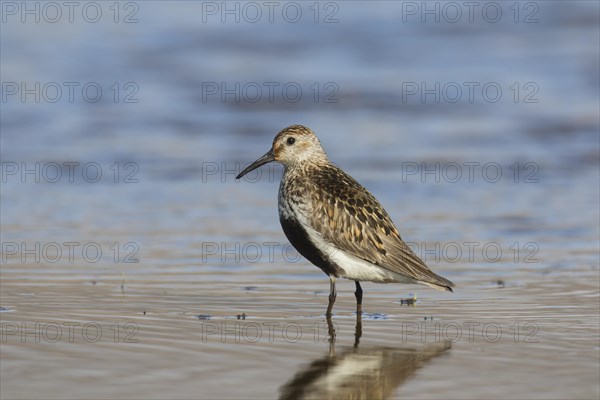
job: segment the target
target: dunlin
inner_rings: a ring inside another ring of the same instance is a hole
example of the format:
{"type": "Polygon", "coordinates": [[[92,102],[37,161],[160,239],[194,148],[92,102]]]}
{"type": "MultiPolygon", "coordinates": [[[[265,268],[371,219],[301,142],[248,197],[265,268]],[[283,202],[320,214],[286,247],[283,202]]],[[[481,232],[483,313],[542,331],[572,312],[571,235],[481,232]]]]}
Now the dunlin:
{"type": "Polygon", "coordinates": [[[280,184],[278,200],[279,217],[284,233],[290,242],[303,256],[330,277],[330,290],[329,301],[326,315],[330,317],[336,297],[335,279],[340,277],[355,281],[358,316],[362,311],[362,289],[359,281],[382,283],[420,283],[439,290],[452,291],[453,283],[431,271],[426,265],[403,241],[388,214],[373,195],[345,172],[330,162],[318,139],[312,130],[298,124],[284,129],[277,134],[269,151],[242,171],[236,179],[269,162],[276,161],[284,165],[284,173],[280,184]]]}

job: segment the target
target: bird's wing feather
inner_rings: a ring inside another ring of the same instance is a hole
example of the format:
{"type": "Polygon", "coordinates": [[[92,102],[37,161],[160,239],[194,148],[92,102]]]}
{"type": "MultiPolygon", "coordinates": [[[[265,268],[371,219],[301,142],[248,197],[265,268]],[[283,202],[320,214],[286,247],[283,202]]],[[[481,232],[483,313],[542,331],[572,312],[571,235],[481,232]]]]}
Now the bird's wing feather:
{"type": "Polygon", "coordinates": [[[388,270],[424,282],[447,288],[454,286],[450,281],[433,273],[425,264],[402,240],[390,217],[373,195],[352,178],[335,166],[331,165],[312,174],[311,182],[317,190],[311,190],[313,210],[310,220],[312,227],[334,246],[351,254],[388,270]]]}

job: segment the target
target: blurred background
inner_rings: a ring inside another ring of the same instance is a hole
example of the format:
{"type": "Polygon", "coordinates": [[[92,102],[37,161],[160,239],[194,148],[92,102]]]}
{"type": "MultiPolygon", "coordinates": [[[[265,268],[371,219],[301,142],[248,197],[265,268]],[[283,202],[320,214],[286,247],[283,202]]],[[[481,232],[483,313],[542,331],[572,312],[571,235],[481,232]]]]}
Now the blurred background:
{"type": "MultiPolygon", "coordinates": [[[[275,321],[307,327],[322,323],[328,287],[326,276],[290,249],[278,223],[276,198],[281,166],[269,165],[237,182],[234,175],[269,149],[276,132],[293,123],[313,128],[331,159],[375,194],[395,221],[403,237],[435,271],[457,283],[457,294],[448,295],[413,287],[366,285],[363,352],[374,346],[398,347],[403,326],[433,315],[442,322],[491,321],[504,329],[502,341],[458,339],[441,357],[400,357],[400,365],[425,366],[409,381],[375,393],[359,387],[349,396],[431,398],[517,397],[522,398],[598,398],[599,318],[600,8],[597,1],[426,2],[390,1],[204,2],[196,1],[42,2],[1,1],[0,72],[1,243],[2,397],[123,398],[271,398],[291,392],[280,388],[302,368],[327,353],[327,341],[256,340],[233,343],[219,335],[208,341],[205,336],[244,313],[256,322],[275,321]],[[417,308],[401,308],[399,299],[417,292],[417,308]],[[104,328],[101,340],[89,340],[85,325],[104,328]],[[76,324],[74,341],[68,337],[65,322],[76,324]],[[527,345],[515,331],[539,340],[527,345]],[[135,333],[137,343],[128,343],[123,332],[135,333]]],[[[342,344],[351,345],[354,328],[352,284],[345,282],[336,305],[342,344]]],[[[395,370],[387,360],[361,374],[395,370]]],[[[376,348],[367,355],[378,360],[389,352],[376,348]]],[[[422,350],[427,341],[415,334],[415,346],[422,350]]]]}

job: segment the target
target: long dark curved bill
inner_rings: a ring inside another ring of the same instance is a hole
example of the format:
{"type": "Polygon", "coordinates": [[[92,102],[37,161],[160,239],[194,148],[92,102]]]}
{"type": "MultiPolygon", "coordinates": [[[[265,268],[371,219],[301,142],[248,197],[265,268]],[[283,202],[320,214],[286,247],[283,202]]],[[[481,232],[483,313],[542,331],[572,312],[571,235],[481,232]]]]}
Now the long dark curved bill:
{"type": "Polygon", "coordinates": [[[241,173],[236,176],[236,180],[241,178],[248,173],[261,166],[275,160],[274,155],[271,148],[265,155],[264,155],[258,159],[242,171],[241,173]]]}

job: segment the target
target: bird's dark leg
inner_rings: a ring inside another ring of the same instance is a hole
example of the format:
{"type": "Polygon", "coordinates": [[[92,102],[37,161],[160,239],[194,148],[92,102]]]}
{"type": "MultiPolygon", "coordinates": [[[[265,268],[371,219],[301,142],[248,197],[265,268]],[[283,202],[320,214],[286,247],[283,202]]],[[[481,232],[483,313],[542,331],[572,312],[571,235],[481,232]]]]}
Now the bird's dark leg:
{"type": "Polygon", "coordinates": [[[357,302],[357,315],[363,314],[362,313],[362,300],[363,292],[361,287],[359,281],[355,281],[356,291],[355,290],[355,295],[357,302]]]}
{"type": "Polygon", "coordinates": [[[332,314],[332,309],[336,298],[335,277],[332,275],[329,276],[330,280],[330,289],[329,302],[327,310],[326,315],[330,317],[332,314]]]}
{"type": "Polygon", "coordinates": [[[362,335],[362,300],[363,292],[361,287],[359,281],[355,281],[356,290],[355,295],[357,302],[356,324],[355,333],[355,337],[354,348],[357,348],[359,344],[359,341],[362,335]]]}
{"type": "Polygon", "coordinates": [[[327,322],[328,326],[329,342],[329,354],[330,358],[334,357],[335,355],[335,350],[336,334],[330,313],[326,317],[327,322]]]}
{"type": "Polygon", "coordinates": [[[330,345],[329,352],[329,356],[333,357],[335,353],[335,346],[336,336],[335,329],[332,322],[332,309],[337,295],[335,285],[335,276],[329,276],[330,280],[330,290],[329,301],[327,310],[326,314],[326,318],[328,325],[329,341],[330,345]]]}
{"type": "Polygon", "coordinates": [[[362,335],[362,317],[361,313],[357,313],[356,319],[355,336],[354,349],[358,348],[359,342],[362,335]]]}

